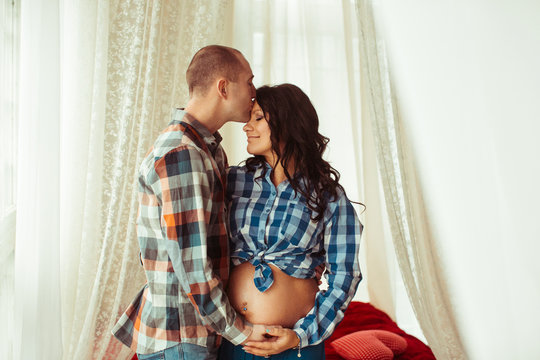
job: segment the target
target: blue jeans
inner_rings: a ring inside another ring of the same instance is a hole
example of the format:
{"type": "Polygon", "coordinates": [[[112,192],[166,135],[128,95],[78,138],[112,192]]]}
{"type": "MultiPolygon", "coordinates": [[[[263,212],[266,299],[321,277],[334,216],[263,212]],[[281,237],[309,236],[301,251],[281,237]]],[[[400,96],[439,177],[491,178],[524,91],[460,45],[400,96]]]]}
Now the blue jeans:
{"type": "Polygon", "coordinates": [[[269,356],[268,358],[253,355],[247,353],[242,349],[242,345],[236,346],[224,339],[222,339],[222,343],[219,352],[219,360],[269,360],[267,359],[276,360],[325,360],[325,355],[324,342],[317,345],[308,346],[301,349],[301,358],[298,357],[298,350],[294,349],[290,349],[278,354],[269,356]]]}
{"type": "Polygon", "coordinates": [[[186,343],[181,343],[177,345],[151,354],[137,354],[138,359],[143,360],[213,360],[217,359],[217,348],[207,348],[202,346],[186,343]]]}

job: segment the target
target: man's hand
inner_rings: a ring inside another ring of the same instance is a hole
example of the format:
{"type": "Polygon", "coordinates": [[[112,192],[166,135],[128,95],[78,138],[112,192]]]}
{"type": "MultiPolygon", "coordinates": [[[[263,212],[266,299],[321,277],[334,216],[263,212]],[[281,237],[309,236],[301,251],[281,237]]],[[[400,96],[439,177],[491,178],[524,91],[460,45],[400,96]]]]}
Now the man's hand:
{"type": "Polygon", "coordinates": [[[253,324],[253,329],[251,334],[246,340],[243,344],[244,346],[247,342],[254,341],[264,341],[266,338],[266,334],[267,334],[266,330],[266,326],[258,324],[253,324]]]}
{"type": "Polygon", "coordinates": [[[267,327],[266,335],[271,336],[262,341],[249,341],[245,343],[243,349],[248,353],[258,356],[264,356],[277,354],[289,349],[296,347],[299,343],[299,338],[293,330],[280,327],[267,327]]]}

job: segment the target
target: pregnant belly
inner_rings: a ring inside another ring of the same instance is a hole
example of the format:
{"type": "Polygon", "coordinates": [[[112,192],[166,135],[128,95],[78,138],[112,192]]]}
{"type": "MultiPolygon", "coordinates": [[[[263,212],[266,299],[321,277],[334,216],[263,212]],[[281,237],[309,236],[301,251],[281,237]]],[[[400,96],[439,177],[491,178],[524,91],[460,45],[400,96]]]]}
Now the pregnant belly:
{"type": "Polygon", "coordinates": [[[264,292],[260,292],[256,287],[253,280],[255,268],[251,263],[246,262],[232,269],[229,279],[227,291],[229,299],[233,307],[249,321],[254,324],[277,325],[290,328],[301,318],[305,316],[314,305],[318,286],[315,279],[300,279],[289,276],[273,265],[269,265],[273,271],[274,282],[270,288],[264,292]]]}

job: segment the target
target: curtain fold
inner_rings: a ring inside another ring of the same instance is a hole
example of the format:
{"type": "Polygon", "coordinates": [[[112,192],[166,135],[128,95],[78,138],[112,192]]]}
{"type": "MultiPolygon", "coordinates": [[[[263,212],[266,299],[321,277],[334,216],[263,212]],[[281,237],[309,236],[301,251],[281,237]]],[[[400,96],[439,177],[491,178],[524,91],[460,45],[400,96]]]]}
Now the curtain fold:
{"type": "Polygon", "coordinates": [[[2,315],[2,322],[0,326],[0,358],[11,359],[13,355],[14,301],[13,297],[14,287],[14,259],[16,216],[16,190],[17,126],[17,112],[19,52],[19,37],[20,3],[16,1],[5,1],[0,4],[0,21],[3,30],[0,42],[0,124],[1,130],[0,135],[0,311],[2,315]]]}
{"type": "Polygon", "coordinates": [[[60,40],[59,1],[36,0],[30,4],[24,1],[21,5],[21,36],[20,91],[18,153],[18,181],[15,256],[15,288],[14,335],[13,354],[15,359],[57,359],[61,357],[62,334],[60,316],[61,305],[58,296],[60,292],[59,209],[60,184],[59,180],[60,134],[60,104],[61,93],[59,81],[60,75],[60,40]]]}
{"type": "Polygon", "coordinates": [[[360,189],[361,201],[367,206],[362,212],[365,223],[364,232],[362,238],[364,268],[363,272],[370,303],[384,311],[393,319],[397,321],[397,302],[402,300],[396,297],[395,261],[392,248],[388,248],[389,237],[385,227],[385,216],[381,199],[380,182],[378,175],[375,150],[369,118],[365,107],[362,103],[362,76],[360,72],[359,55],[359,38],[357,18],[353,2],[349,0],[342,0],[343,26],[347,64],[347,89],[350,100],[351,117],[350,126],[351,132],[355,135],[353,143],[354,149],[354,156],[350,156],[354,161],[357,169],[356,180],[357,185],[360,189]]]}
{"type": "Polygon", "coordinates": [[[417,181],[414,167],[406,141],[406,135],[401,127],[399,112],[392,88],[383,44],[377,35],[373,18],[372,0],[356,0],[356,8],[359,21],[361,62],[364,81],[363,86],[365,96],[364,103],[368,110],[372,122],[380,175],[383,186],[386,208],[398,261],[413,308],[427,340],[437,358],[442,359],[465,359],[466,357],[455,323],[445,286],[444,274],[438,267],[436,240],[431,236],[423,203],[421,189],[417,181]]]}

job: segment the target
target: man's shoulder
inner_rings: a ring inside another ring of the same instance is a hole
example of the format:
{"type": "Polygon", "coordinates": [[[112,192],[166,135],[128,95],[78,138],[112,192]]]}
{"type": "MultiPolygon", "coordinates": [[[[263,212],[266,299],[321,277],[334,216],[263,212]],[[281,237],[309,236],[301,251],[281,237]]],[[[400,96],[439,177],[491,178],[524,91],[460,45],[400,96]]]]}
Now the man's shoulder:
{"type": "Polygon", "coordinates": [[[200,144],[195,136],[191,136],[189,129],[183,124],[173,120],[159,135],[154,143],[153,149],[154,157],[157,158],[161,158],[166,154],[174,150],[191,149],[199,151],[202,151],[200,144]]]}
{"type": "Polygon", "coordinates": [[[159,134],[154,143],[152,149],[148,152],[139,169],[139,173],[144,176],[152,172],[159,163],[168,163],[172,161],[176,162],[180,161],[184,162],[199,161],[206,158],[207,154],[191,136],[186,136],[186,128],[183,124],[173,121],[159,134]]]}

